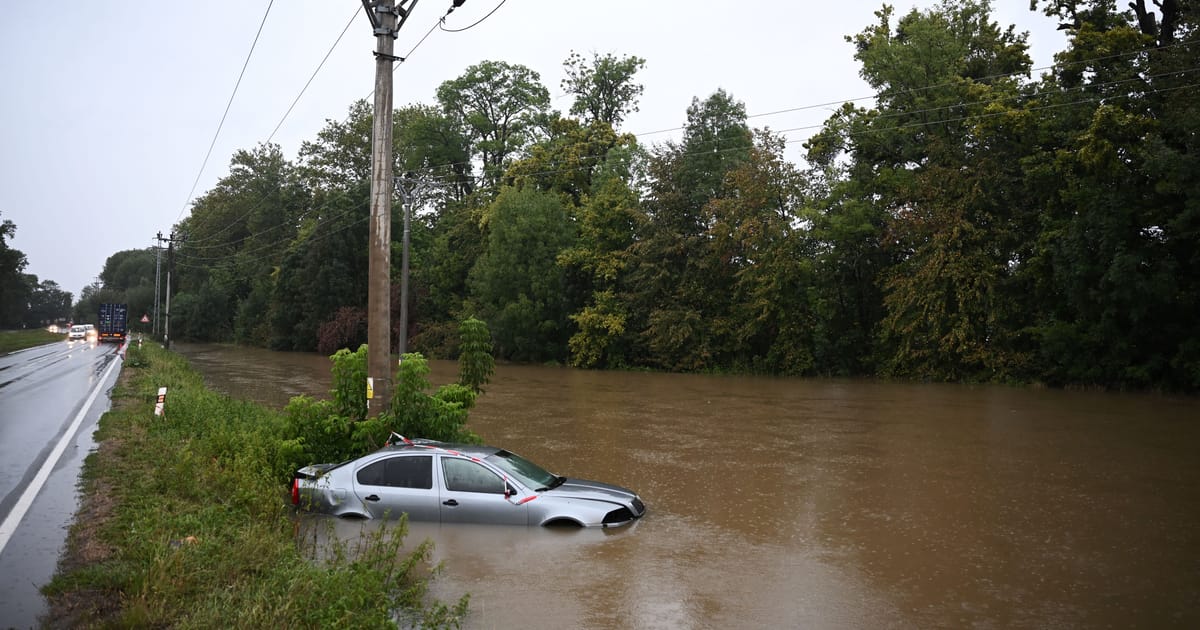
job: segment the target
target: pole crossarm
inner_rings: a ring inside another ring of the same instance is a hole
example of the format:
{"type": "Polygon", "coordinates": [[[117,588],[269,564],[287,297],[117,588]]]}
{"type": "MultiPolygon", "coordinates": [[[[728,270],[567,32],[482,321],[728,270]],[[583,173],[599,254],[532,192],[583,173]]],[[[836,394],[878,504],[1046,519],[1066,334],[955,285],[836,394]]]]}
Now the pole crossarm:
{"type": "Polygon", "coordinates": [[[379,0],[374,1],[368,0],[361,0],[371,23],[374,35],[378,37],[389,36],[393,39],[397,39],[399,30],[404,24],[419,0],[411,0],[411,5],[405,9],[404,4],[410,0],[402,0],[399,4],[393,5],[392,3],[379,0]],[[395,17],[395,26],[391,27],[380,18],[385,15],[395,17]]]}

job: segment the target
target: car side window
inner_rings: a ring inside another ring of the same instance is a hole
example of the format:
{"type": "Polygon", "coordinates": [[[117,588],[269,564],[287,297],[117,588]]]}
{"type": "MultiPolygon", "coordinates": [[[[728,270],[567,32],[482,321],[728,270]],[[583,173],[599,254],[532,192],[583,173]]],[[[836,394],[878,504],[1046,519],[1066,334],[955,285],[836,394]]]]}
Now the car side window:
{"type": "Polygon", "coordinates": [[[503,479],[482,465],[466,459],[443,457],[442,462],[443,471],[445,475],[447,489],[455,491],[504,494],[504,483],[503,479]]]}
{"type": "Polygon", "coordinates": [[[422,456],[404,456],[390,457],[373,463],[361,469],[357,473],[358,484],[366,485],[424,489],[432,489],[432,456],[424,455],[422,456]]]}

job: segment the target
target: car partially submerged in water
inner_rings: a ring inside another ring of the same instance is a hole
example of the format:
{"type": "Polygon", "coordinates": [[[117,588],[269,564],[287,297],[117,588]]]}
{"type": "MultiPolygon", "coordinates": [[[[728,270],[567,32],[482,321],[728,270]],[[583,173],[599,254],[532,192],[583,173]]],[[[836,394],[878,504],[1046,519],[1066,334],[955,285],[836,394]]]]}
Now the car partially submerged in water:
{"type": "Polygon", "coordinates": [[[395,442],[363,457],[342,463],[306,466],[293,475],[292,502],[300,507],[339,516],[367,518],[397,518],[406,513],[410,520],[423,521],[555,526],[616,527],[627,525],[644,516],[646,507],[634,491],[615,485],[555,475],[511,452],[490,446],[445,443],[429,440],[411,440],[397,436],[395,442]]]}

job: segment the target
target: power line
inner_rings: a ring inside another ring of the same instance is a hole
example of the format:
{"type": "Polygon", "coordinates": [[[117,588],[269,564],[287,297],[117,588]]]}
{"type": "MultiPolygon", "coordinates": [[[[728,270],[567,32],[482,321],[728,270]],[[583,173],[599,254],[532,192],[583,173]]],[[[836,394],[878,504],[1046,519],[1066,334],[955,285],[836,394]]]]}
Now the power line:
{"type": "Polygon", "coordinates": [[[409,58],[425,41],[437,26],[436,22],[409,51],[398,61],[393,65],[393,72],[395,72],[396,68],[409,58]]]}
{"type": "MultiPolygon", "coordinates": [[[[996,103],[1020,100],[1028,96],[1020,94],[1011,94],[990,99],[960,102],[922,109],[903,111],[893,111],[876,117],[875,121],[937,112],[975,106],[984,106],[996,103]]],[[[1128,83],[1143,83],[1150,80],[1174,76],[1181,76],[1200,71],[1200,66],[1195,66],[1190,68],[1157,74],[1083,85],[1061,91],[1056,94],[1068,94],[1093,90],[1097,88],[1113,87],[1128,83]]],[[[820,128],[822,124],[776,130],[776,133],[783,133],[820,128]]],[[[1132,96],[1133,92],[1115,97],[1132,96]]]]}
{"type": "MultiPolygon", "coordinates": [[[[321,61],[311,75],[265,142],[270,144],[274,136],[282,126],[310,85],[340,42],[358,14],[358,8],[356,7],[346,25],[331,46],[321,61]]],[[[202,239],[198,242],[206,242],[216,237],[234,225],[242,221],[261,206],[261,204],[250,210],[240,218],[230,223],[225,230],[221,230],[202,239]]]]}
{"type": "MultiPolygon", "coordinates": [[[[1000,102],[1020,100],[1030,96],[1022,94],[1012,94],[989,99],[970,101],[960,101],[940,106],[917,110],[884,113],[873,119],[877,121],[945,111],[953,111],[968,107],[978,107],[1000,102]]],[[[1129,83],[1138,83],[1150,80],[1173,76],[1181,76],[1200,71],[1200,65],[1181,70],[1152,75],[1085,85],[1059,91],[1058,94],[1068,94],[1129,83]]],[[[583,170],[594,166],[594,164],[585,164],[575,167],[530,173],[522,173],[522,175],[541,175],[583,170]]],[[[820,129],[825,123],[772,131],[777,134],[820,129]]],[[[1081,104],[1107,98],[1116,98],[1134,96],[1130,93],[1073,101],[1072,104],[1081,104]]],[[[602,161],[607,157],[603,155],[591,155],[578,158],[579,161],[602,161]]],[[[471,161],[437,165],[439,169],[470,165],[471,161]]],[[[428,169],[431,176],[445,182],[453,181],[454,176],[436,176],[428,169]]],[[[710,149],[706,148],[681,155],[692,155],[724,149],[710,149]]],[[[964,118],[934,121],[926,124],[940,124],[964,118]]],[[[485,181],[479,176],[472,176],[473,180],[479,182],[485,181]]],[[[789,143],[802,140],[788,140],[789,143]]],[[[643,134],[630,134],[636,137],[643,134]]],[[[740,150],[739,147],[728,150],[740,150]]],[[[1152,91],[1144,94],[1156,93],[1152,91]]]]}
{"type": "MultiPolygon", "coordinates": [[[[941,120],[911,123],[885,129],[866,129],[849,133],[848,137],[853,138],[890,132],[916,129],[953,122],[978,121],[1006,115],[1009,112],[992,112],[941,120]]],[[[314,242],[352,228],[370,217],[366,215],[334,229],[322,231],[318,229],[321,223],[327,225],[358,211],[352,208],[334,213],[325,219],[318,219],[318,226],[306,242],[314,242]]],[[[1096,96],[1063,103],[1053,103],[1026,108],[1023,112],[1034,112],[1091,103],[1096,103],[1118,98],[1128,98],[1135,95],[1129,93],[1118,95],[1096,96]]],[[[175,263],[182,267],[196,269],[210,269],[212,265],[202,263],[221,262],[229,260],[228,256],[208,257],[189,255],[184,248],[175,254],[182,259],[195,262],[200,260],[201,264],[175,263]]],[[[253,249],[237,251],[238,256],[263,252],[294,243],[294,237],[264,244],[253,249]]],[[[1158,89],[1138,94],[1144,96],[1200,87],[1200,82],[1185,85],[1158,89]]],[[[527,176],[556,174],[581,170],[592,166],[579,166],[570,168],[556,169],[521,174],[527,176]]],[[[697,151],[684,154],[689,155],[743,151],[752,147],[746,146],[697,151]]],[[[266,261],[278,255],[277,250],[263,256],[236,260],[240,264],[266,261]]],[[[433,175],[431,169],[426,170],[428,180],[448,182],[450,178],[433,175]]],[[[805,139],[785,139],[785,144],[799,142],[805,139]]],[[[341,198],[349,198],[348,192],[336,191],[341,198]]],[[[483,176],[474,176],[474,180],[481,181],[483,176]]],[[[605,156],[588,156],[599,160],[605,156]]],[[[229,243],[225,246],[233,246],[237,243],[229,243]]]]}
{"type": "MultiPolygon", "coordinates": [[[[1018,71],[989,75],[973,79],[977,83],[998,79],[1023,76],[1042,71],[1067,68],[1115,59],[1138,56],[1153,51],[1162,51],[1181,46],[1200,43],[1200,39],[1194,39],[1156,47],[1128,52],[1089,58],[1058,64],[1032,68],[1027,71],[1018,71]]],[[[749,115],[746,119],[751,119],[833,106],[840,106],[861,101],[878,99],[884,92],[880,92],[871,95],[800,106],[749,115]]],[[[897,90],[894,94],[914,94],[956,85],[957,81],[949,81],[922,87],[897,90]]],[[[683,130],[685,126],[673,127],[635,134],[640,137],[683,130]]]]}
{"type": "MultiPolygon", "coordinates": [[[[967,115],[953,118],[904,124],[886,129],[868,129],[847,134],[850,137],[859,137],[893,131],[901,131],[955,122],[978,121],[1005,115],[1007,111],[967,115]]],[[[941,107],[907,112],[885,114],[872,119],[876,121],[951,110],[967,106],[979,106],[1006,100],[1012,100],[1021,96],[1012,96],[968,103],[958,103],[941,107]]],[[[602,161],[608,160],[604,154],[580,157],[580,162],[588,162],[577,166],[522,173],[519,176],[540,176],[576,172],[596,167],[602,161]]],[[[1027,108],[1023,111],[1038,111],[1098,102],[1108,99],[1133,97],[1133,93],[1117,95],[1098,96],[1061,103],[1054,103],[1027,108]]],[[[422,170],[427,179],[445,184],[456,182],[462,177],[457,174],[445,176],[435,174],[435,170],[461,166],[464,162],[440,165],[422,170]]],[[[748,150],[749,146],[703,149],[679,154],[683,156],[748,150]]],[[[1200,83],[1168,88],[1162,88],[1139,94],[1148,95],[1200,86],[1200,83]]],[[[803,131],[822,128],[823,124],[775,131],[773,133],[781,135],[793,131],[803,131]]],[[[1200,66],[1184,70],[1152,76],[1157,77],[1173,75],[1181,75],[1200,70],[1200,66]]],[[[1127,83],[1136,79],[1128,79],[1089,86],[1093,88],[1127,83]]],[[[209,258],[190,256],[193,260],[222,260],[221,256],[209,258]]],[[[472,181],[481,182],[486,179],[481,176],[471,176],[472,181]]],[[[787,145],[807,139],[785,139],[787,145]]],[[[232,246],[237,244],[231,242],[211,248],[232,246]]],[[[1066,94],[1084,89],[1076,88],[1061,93],[1066,94]]],[[[335,218],[348,214],[351,210],[335,216],[335,218]]],[[[290,241],[280,241],[275,244],[284,244],[290,241]]],[[[261,251],[265,246],[252,251],[261,251]]]]}
{"type": "MultiPolygon", "coordinates": [[[[340,41],[357,15],[359,9],[356,7],[349,21],[337,38],[302,90],[270,136],[267,140],[268,144],[288,116],[306,89],[340,41]]],[[[237,225],[254,212],[260,209],[267,200],[266,196],[262,196],[255,205],[238,219],[230,223],[226,227],[195,242],[193,246],[210,241],[237,225]]],[[[410,57],[426,40],[437,27],[440,22],[435,22],[410,50],[393,65],[393,72],[405,60],[410,57]]],[[[232,243],[227,242],[221,244],[205,246],[199,249],[216,248],[223,248],[228,246],[232,243]]],[[[374,93],[373,89],[363,100],[370,99],[374,93]]],[[[452,5],[445,15],[449,14],[456,8],[452,5]]],[[[342,123],[349,122],[350,117],[349,113],[342,123]]]]}
{"type": "Polygon", "coordinates": [[[249,62],[252,56],[268,16],[275,0],[270,0],[250,49],[247,55],[221,119],[195,180],[176,221],[181,219],[190,202],[209,159],[237,92],[249,62]]]}
{"type": "MultiPolygon", "coordinates": [[[[454,33],[462,32],[473,28],[489,18],[493,14],[502,6],[505,4],[506,0],[501,0],[501,2],[487,14],[485,16],[469,26],[459,29],[448,29],[444,27],[445,15],[436,25],[440,26],[442,31],[454,33]]],[[[447,16],[453,11],[454,7],[452,7],[450,11],[447,12],[447,16]]]]}
{"type": "MultiPolygon", "coordinates": [[[[192,269],[211,269],[216,265],[212,263],[233,262],[239,264],[256,264],[274,259],[285,252],[279,250],[281,245],[285,248],[293,243],[294,239],[273,242],[251,250],[243,250],[236,253],[237,259],[226,256],[214,258],[199,257],[185,254],[183,249],[176,253],[176,266],[192,269]],[[268,252],[262,255],[247,259],[242,256],[255,253],[268,252]],[[180,263],[180,259],[199,263],[197,264],[180,263]]],[[[355,227],[369,220],[369,215],[365,214],[345,224],[332,229],[320,230],[314,229],[312,235],[304,240],[305,245],[318,242],[355,227]]],[[[318,226],[323,222],[326,226],[335,219],[324,221],[318,221],[318,226]]]]}
{"type": "MultiPolygon", "coordinates": [[[[871,129],[849,133],[848,137],[856,137],[882,133],[944,124],[951,122],[976,121],[1008,115],[1012,112],[990,112],[992,113],[975,114],[949,119],[906,124],[886,129],[871,129]]],[[[1092,103],[1099,103],[1120,98],[1129,98],[1134,94],[1097,96],[1064,103],[1051,103],[1030,107],[1020,111],[1025,112],[1034,112],[1092,103]]],[[[1200,87],[1200,83],[1192,83],[1186,85],[1154,89],[1140,94],[1146,96],[1156,94],[1172,92],[1180,90],[1200,87]]],[[[785,140],[789,143],[800,142],[806,139],[785,140]]]]}
{"type": "MultiPolygon", "coordinates": [[[[1020,94],[1000,97],[994,99],[968,102],[960,102],[923,110],[904,112],[886,113],[874,119],[881,120],[894,117],[909,116],[922,113],[931,113],[943,110],[948,111],[965,107],[982,105],[1025,97],[1020,94]]],[[[1144,81],[1174,74],[1180,75],[1195,71],[1199,69],[1195,67],[1175,72],[1101,83],[1094,83],[1063,91],[1059,93],[1068,93],[1072,91],[1091,89],[1138,81],[1144,81]]],[[[872,97],[866,97],[802,106],[747,116],[747,119],[834,105],[840,105],[870,98],[876,98],[880,95],[872,97]]],[[[1146,49],[1132,52],[1091,58],[1038,68],[1033,70],[1043,70],[1058,67],[1067,67],[1130,56],[1144,54],[1146,49]]],[[[444,164],[432,168],[422,169],[431,179],[445,183],[451,183],[461,180],[462,174],[457,174],[446,176],[435,175],[436,170],[442,170],[458,166],[471,165],[471,161],[456,163],[444,164]]],[[[998,114],[966,116],[924,123],[915,123],[892,128],[894,129],[905,129],[950,122],[985,118],[998,114]]],[[[522,173],[522,175],[541,175],[577,171],[594,167],[596,164],[582,164],[573,167],[549,170],[532,173],[522,173]]],[[[896,92],[913,94],[937,88],[955,85],[958,82],[944,82],[944,83],[907,90],[903,90],[896,92]]],[[[1068,103],[1037,107],[1036,109],[1074,105],[1102,100],[1104,96],[1091,99],[1084,99],[1068,103]]],[[[777,131],[773,133],[782,134],[798,131],[804,131],[821,128],[823,124],[797,127],[777,131]]],[[[435,23],[415,45],[410,50],[406,58],[419,48],[441,21],[435,23]]],[[[1196,43],[1200,40],[1190,40],[1156,48],[1158,50],[1196,43]]],[[[992,75],[978,80],[1011,76],[1026,75],[1025,71],[1014,73],[992,75]]],[[[236,242],[230,242],[195,249],[212,249],[235,246],[236,242]]],[[[639,133],[634,136],[642,136],[687,128],[685,126],[671,129],[639,133]]],[[[243,215],[243,219],[254,211],[260,208],[268,201],[264,195],[252,210],[243,215]]],[[[727,149],[707,149],[702,152],[722,152],[736,150],[743,150],[747,147],[734,147],[727,149]]],[[[597,162],[606,158],[605,156],[584,156],[580,161],[597,162]]],[[[803,139],[785,139],[785,143],[790,144],[805,140],[803,139]]],[[[879,129],[860,132],[854,134],[879,133],[879,129]]],[[[482,181],[481,176],[467,176],[473,181],[482,181]]],[[[1177,88],[1151,91],[1145,94],[1169,91],[1177,88]]],[[[210,240],[223,231],[210,235],[204,241],[210,240]]],[[[1132,94],[1111,96],[1108,98],[1118,98],[1122,96],[1131,96],[1132,94]]],[[[239,220],[227,227],[231,229],[239,220]]],[[[348,115],[344,122],[349,121],[348,115]]],[[[399,66],[398,62],[393,69],[399,66]]],[[[499,8],[499,5],[492,12],[499,8]]]]}
{"type": "MultiPolygon", "coordinates": [[[[435,22],[430,28],[406,54],[393,63],[393,72],[416,51],[436,28],[438,24],[435,22]]],[[[374,96],[374,89],[359,101],[368,101],[374,96]]],[[[343,125],[350,120],[350,113],[342,120],[343,125]]],[[[447,13],[447,15],[453,10],[453,6],[447,13]]]]}
{"type": "Polygon", "coordinates": [[[295,106],[308,88],[314,79],[348,30],[351,25],[358,14],[358,8],[356,7],[346,25],[338,36],[299,93],[265,142],[270,143],[275,135],[293,110],[295,106]]]}

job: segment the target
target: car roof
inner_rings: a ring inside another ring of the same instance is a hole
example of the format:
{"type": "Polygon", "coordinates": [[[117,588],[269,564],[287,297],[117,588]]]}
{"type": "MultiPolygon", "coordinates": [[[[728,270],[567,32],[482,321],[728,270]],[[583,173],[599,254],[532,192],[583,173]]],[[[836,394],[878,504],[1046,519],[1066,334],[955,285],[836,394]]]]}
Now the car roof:
{"type": "Polygon", "coordinates": [[[386,446],[375,453],[392,452],[428,452],[432,450],[464,455],[471,457],[484,458],[503,450],[496,447],[482,445],[455,443],[450,443],[421,439],[414,439],[411,444],[403,443],[386,446]]]}

